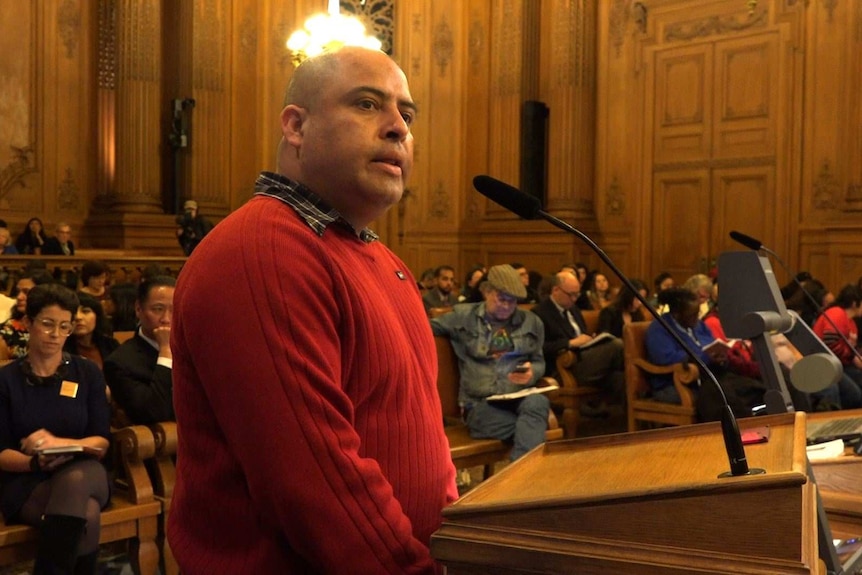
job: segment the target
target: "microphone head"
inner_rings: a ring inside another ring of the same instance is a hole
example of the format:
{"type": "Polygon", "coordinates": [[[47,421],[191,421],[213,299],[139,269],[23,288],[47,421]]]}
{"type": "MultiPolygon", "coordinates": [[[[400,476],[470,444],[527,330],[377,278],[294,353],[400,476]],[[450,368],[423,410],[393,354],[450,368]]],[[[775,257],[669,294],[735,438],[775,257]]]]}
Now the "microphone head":
{"type": "Polygon", "coordinates": [[[473,185],[478,192],[506,209],[527,220],[537,219],[538,213],[542,208],[540,200],[535,197],[524,193],[512,186],[486,175],[479,175],[473,178],[473,185]]]}
{"type": "Polygon", "coordinates": [[[737,231],[731,231],[729,234],[731,239],[752,250],[759,251],[762,247],[762,242],[747,235],[741,233],[737,231]]]}

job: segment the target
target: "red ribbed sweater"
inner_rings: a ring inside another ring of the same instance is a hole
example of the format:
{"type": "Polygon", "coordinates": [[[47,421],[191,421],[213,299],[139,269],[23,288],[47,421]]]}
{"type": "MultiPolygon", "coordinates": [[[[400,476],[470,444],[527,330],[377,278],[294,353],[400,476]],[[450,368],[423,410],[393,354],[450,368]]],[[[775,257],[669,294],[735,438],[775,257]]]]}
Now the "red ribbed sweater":
{"type": "Polygon", "coordinates": [[[168,527],[170,544],[184,574],[389,573],[432,573],[435,567],[428,548],[431,533],[440,526],[442,508],[457,496],[436,386],[437,371],[433,339],[413,277],[400,260],[379,242],[365,244],[341,225],[331,225],[321,238],[288,206],[276,199],[256,197],[216,226],[183,267],[175,294],[172,338],[175,411],[178,423],[178,475],[168,527]]]}

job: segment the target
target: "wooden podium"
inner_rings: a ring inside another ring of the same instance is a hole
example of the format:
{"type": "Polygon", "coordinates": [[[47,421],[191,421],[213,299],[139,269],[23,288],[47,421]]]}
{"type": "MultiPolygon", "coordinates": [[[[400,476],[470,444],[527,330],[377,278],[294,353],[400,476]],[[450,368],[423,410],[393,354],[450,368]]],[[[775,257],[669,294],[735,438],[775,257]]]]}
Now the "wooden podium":
{"type": "Polygon", "coordinates": [[[818,558],[815,489],[806,474],[804,412],[740,420],[741,429],[769,426],[769,442],[745,446],[749,466],[766,470],[766,474],[727,478],[717,477],[729,468],[719,423],[705,424],[549,443],[533,451],[483,483],[443,511],[444,522],[431,541],[432,556],[447,567],[448,575],[483,574],[545,573],[677,575],[694,573],[737,574],[820,573],[822,568],[818,558]]]}

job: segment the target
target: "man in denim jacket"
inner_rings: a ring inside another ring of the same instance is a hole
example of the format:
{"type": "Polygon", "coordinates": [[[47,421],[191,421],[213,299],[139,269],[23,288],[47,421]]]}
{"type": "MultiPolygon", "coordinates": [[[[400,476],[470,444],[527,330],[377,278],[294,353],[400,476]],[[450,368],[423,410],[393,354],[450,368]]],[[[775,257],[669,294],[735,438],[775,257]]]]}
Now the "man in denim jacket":
{"type": "Polygon", "coordinates": [[[548,398],[542,394],[535,394],[516,399],[486,401],[489,396],[514,392],[535,386],[546,370],[542,353],[544,329],[540,319],[532,313],[518,309],[517,300],[526,296],[526,290],[516,270],[508,264],[491,267],[481,289],[484,302],[457,305],[452,312],[431,320],[433,334],[449,337],[459,361],[461,376],[459,398],[471,436],[475,438],[491,438],[514,441],[511,459],[516,459],[544,441],[550,406],[548,398]]]}

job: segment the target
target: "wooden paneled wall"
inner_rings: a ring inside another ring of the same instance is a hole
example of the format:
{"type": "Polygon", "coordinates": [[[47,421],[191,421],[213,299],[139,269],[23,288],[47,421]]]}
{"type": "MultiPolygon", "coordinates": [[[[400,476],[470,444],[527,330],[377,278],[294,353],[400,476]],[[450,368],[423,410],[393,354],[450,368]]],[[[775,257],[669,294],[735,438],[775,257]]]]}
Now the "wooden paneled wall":
{"type": "MultiPolygon", "coordinates": [[[[598,267],[599,261],[580,241],[543,222],[522,222],[472,190],[472,177],[484,173],[518,186],[521,178],[521,111],[524,100],[542,101],[549,108],[545,154],[548,209],[594,237],[628,274],[649,280],[661,269],[671,269],[678,280],[708,268],[721,250],[736,248],[726,235],[733,228],[761,239],[796,270],[807,269],[836,289],[862,275],[862,98],[862,2],[783,0],[467,0],[463,2],[392,0],[380,4],[391,22],[393,56],[407,72],[421,114],[416,125],[416,165],[407,195],[375,228],[414,272],[443,263],[454,264],[460,277],[471,264],[519,261],[544,273],[576,259],[598,267]]],[[[0,1],[0,47],[7,56],[0,63],[0,214],[17,232],[30,215],[42,215],[49,228],[62,219],[71,223],[80,246],[177,254],[172,214],[179,199],[196,198],[203,212],[217,220],[249,199],[257,171],[273,168],[284,89],[293,69],[283,41],[312,13],[325,10],[326,0],[51,0],[44,2],[0,1]],[[174,99],[194,99],[195,106],[183,112],[189,131],[189,147],[174,149],[169,141],[174,99]]],[[[355,11],[372,9],[353,0],[341,0],[355,11]]]]}

